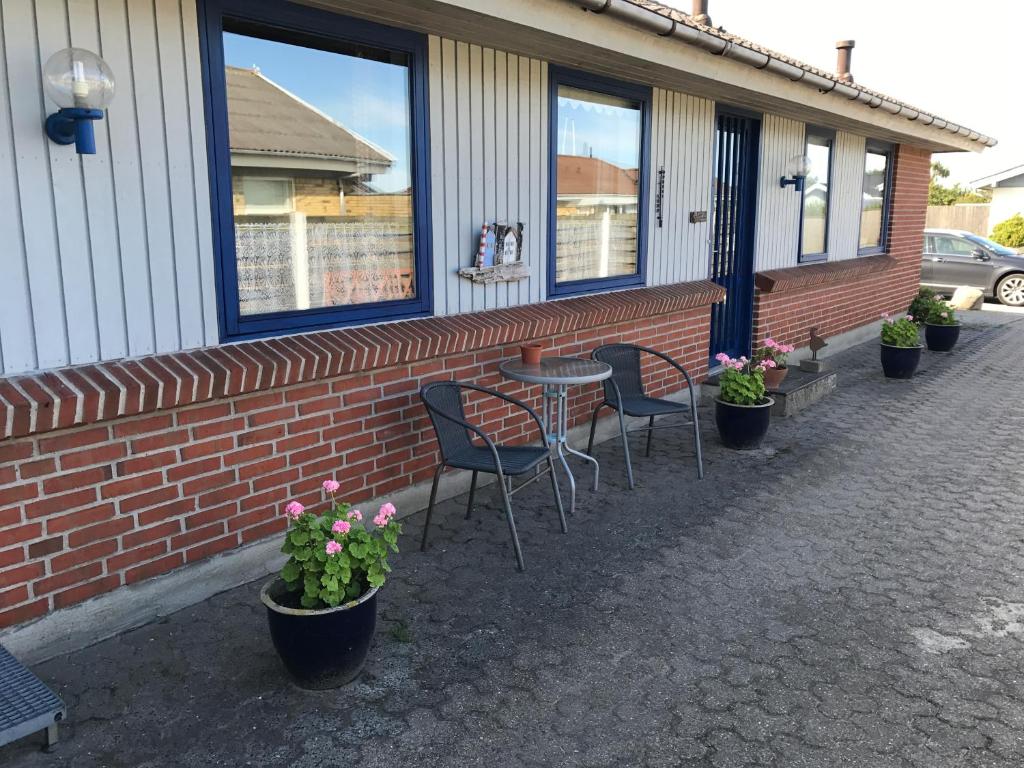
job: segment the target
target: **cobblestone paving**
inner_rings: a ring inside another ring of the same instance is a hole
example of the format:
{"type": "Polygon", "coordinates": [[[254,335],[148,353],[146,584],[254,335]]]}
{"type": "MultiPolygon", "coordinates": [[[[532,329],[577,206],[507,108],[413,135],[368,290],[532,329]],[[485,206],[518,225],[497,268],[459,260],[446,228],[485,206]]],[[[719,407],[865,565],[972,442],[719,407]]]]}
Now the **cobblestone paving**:
{"type": "Polygon", "coordinates": [[[638,489],[627,492],[614,444],[599,447],[605,478],[600,494],[585,492],[565,537],[540,484],[518,497],[527,573],[517,575],[504,523],[488,491],[473,521],[462,521],[461,499],[443,504],[431,550],[421,555],[413,544],[423,516],[407,519],[404,553],[381,599],[382,615],[368,668],[359,682],[339,692],[301,692],[285,681],[267,635],[257,584],[243,586],[154,624],[41,666],[37,671],[66,698],[71,715],[60,750],[44,756],[30,740],[0,751],[3,766],[438,766],[917,766],[921,768],[1024,765],[1024,524],[1021,520],[1024,324],[1010,315],[1004,325],[968,328],[953,355],[926,354],[921,374],[910,383],[883,380],[873,342],[838,356],[840,390],[795,418],[774,423],[767,448],[742,455],[720,448],[706,412],[707,478],[698,483],[684,437],[660,432],[652,459],[636,458],[638,489]]]}

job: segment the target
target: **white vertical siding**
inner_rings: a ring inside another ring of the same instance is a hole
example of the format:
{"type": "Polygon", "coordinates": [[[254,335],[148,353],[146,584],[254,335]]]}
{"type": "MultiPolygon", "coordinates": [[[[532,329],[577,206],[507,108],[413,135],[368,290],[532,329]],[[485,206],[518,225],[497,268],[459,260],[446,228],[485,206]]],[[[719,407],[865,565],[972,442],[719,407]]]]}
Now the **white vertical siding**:
{"type": "Polygon", "coordinates": [[[547,228],[547,65],[542,61],[433,36],[429,40],[429,69],[433,222],[434,304],[436,314],[452,314],[540,301],[544,295],[547,228]],[[487,286],[477,285],[457,275],[459,267],[472,265],[482,223],[497,220],[524,223],[525,241],[523,259],[530,267],[530,277],[524,281],[487,286]]]}
{"type": "Polygon", "coordinates": [[[781,188],[779,182],[780,178],[786,175],[787,165],[791,157],[804,154],[805,127],[803,123],[766,113],[762,122],[761,134],[754,267],[758,271],[797,266],[801,195],[791,187],[781,188]]]}
{"type": "Polygon", "coordinates": [[[656,88],[653,93],[651,149],[651,186],[649,204],[647,284],[658,285],[706,278],[709,273],[709,243],[715,120],[714,103],[705,99],[656,88]],[[662,168],[665,172],[662,227],[658,226],[656,212],[658,173],[662,168]],[[709,211],[708,221],[694,224],[689,223],[690,211],[709,211]]]}
{"type": "Polygon", "coordinates": [[[0,283],[0,373],[9,373],[199,346],[217,339],[199,54],[194,3],[189,0],[156,0],[147,4],[122,0],[4,0],[0,9],[0,87],[8,96],[0,112],[0,227],[11,244],[4,259],[4,278],[0,283]],[[59,146],[47,140],[41,128],[45,115],[57,109],[41,92],[41,66],[53,52],[69,46],[91,49],[105,58],[116,74],[116,96],[104,120],[95,124],[97,154],[79,157],[72,146],[59,146]]]}
{"type": "Polygon", "coordinates": [[[839,130],[833,146],[833,165],[829,199],[828,256],[830,261],[857,258],[862,197],[862,188],[865,157],[865,138],[839,130]]]}

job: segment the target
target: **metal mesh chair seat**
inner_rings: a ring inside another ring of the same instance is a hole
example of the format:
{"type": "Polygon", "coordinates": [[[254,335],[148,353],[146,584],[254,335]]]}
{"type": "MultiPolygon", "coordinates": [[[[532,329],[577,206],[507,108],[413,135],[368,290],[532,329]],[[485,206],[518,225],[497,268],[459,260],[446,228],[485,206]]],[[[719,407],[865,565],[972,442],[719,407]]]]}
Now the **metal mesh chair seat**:
{"type": "MultiPolygon", "coordinates": [[[[507,447],[495,446],[503,474],[510,476],[517,476],[528,472],[547,460],[550,452],[547,448],[537,447],[515,446],[507,447]]],[[[495,473],[494,459],[490,449],[485,446],[477,446],[461,451],[447,460],[448,466],[461,469],[495,473]]]]}
{"type": "MultiPolygon", "coordinates": [[[[622,411],[628,416],[643,417],[687,413],[691,410],[688,404],[656,398],[640,397],[623,397],[622,411]]],[[[616,408],[616,403],[608,403],[609,407],[616,408]]]]}
{"type": "Polygon", "coordinates": [[[421,551],[426,549],[429,525],[436,499],[440,476],[447,467],[473,471],[466,514],[467,520],[471,515],[479,472],[496,474],[519,571],[525,567],[511,506],[510,496],[546,472],[550,477],[562,532],[567,532],[567,526],[556,479],[551,452],[543,422],[534,410],[521,401],[490,389],[471,384],[453,381],[431,383],[421,388],[420,397],[429,414],[440,449],[441,461],[435,469],[421,544],[421,551]],[[497,446],[484,431],[467,420],[462,395],[464,390],[505,401],[509,405],[527,411],[540,431],[540,446],[497,446]],[[511,478],[539,468],[542,463],[547,463],[547,467],[513,490],[511,478]]]}
{"type": "Polygon", "coordinates": [[[689,414],[690,418],[684,425],[692,425],[697,462],[698,478],[703,478],[702,454],[693,382],[686,370],[668,355],[649,348],[626,344],[612,344],[597,348],[592,353],[592,358],[609,364],[613,370],[611,377],[603,381],[604,399],[595,409],[592,415],[588,453],[592,453],[597,419],[601,409],[607,407],[617,412],[628,480],[630,489],[634,487],[632,468],[624,416],[646,418],[648,422],[646,426],[634,431],[647,431],[646,455],[650,456],[655,417],[663,415],[689,414]],[[648,396],[644,389],[642,365],[644,355],[655,357],[678,371],[683,377],[688,387],[689,404],[648,396]]]}

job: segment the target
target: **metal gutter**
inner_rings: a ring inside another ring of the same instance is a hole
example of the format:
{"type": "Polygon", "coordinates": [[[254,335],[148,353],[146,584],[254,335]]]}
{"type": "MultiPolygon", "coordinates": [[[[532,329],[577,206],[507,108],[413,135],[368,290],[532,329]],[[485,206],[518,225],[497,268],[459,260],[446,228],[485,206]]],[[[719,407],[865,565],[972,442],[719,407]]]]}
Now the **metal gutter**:
{"type": "Polygon", "coordinates": [[[635,4],[627,0],[569,0],[575,4],[594,13],[608,16],[663,37],[669,37],[757,69],[761,69],[814,88],[822,93],[832,93],[896,116],[901,116],[910,121],[962,136],[989,147],[995,146],[998,142],[994,138],[884,97],[861,87],[823,76],[809,68],[775,57],[737,41],[713,34],[698,26],[689,25],[635,4]]]}

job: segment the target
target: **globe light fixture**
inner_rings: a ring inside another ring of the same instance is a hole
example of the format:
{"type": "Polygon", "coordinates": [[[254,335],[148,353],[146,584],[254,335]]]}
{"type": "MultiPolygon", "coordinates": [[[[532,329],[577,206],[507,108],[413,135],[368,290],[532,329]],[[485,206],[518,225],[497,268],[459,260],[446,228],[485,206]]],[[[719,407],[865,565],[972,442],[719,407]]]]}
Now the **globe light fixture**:
{"type": "Polygon", "coordinates": [[[786,171],[789,176],[784,176],[780,178],[780,187],[784,188],[788,186],[793,186],[796,191],[803,192],[804,186],[804,181],[810,169],[810,158],[806,155],[795,155],[787,163],[786,171]]]}
{"type": "Polygon", "coordinates": [[[114,77],[110,68],[102,58],[87,50],[76,48],[67,48],[52,55],[43,67],[43,84],[45,92],[60,109],[47,117],[45,124],[46,135],[54,142],[63,145],[74,143],[79,154],[96,154],[93,121],[103,118],[105,108],[114,96],[114,77]]]}

